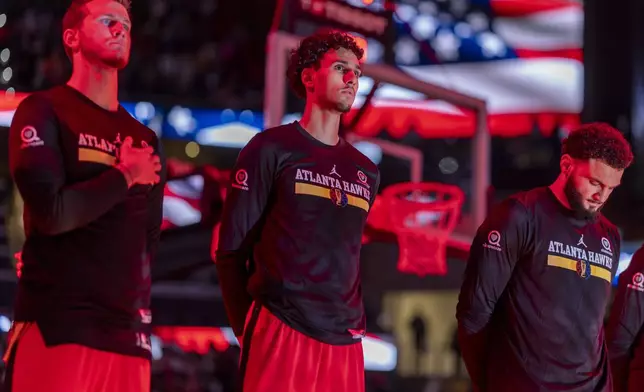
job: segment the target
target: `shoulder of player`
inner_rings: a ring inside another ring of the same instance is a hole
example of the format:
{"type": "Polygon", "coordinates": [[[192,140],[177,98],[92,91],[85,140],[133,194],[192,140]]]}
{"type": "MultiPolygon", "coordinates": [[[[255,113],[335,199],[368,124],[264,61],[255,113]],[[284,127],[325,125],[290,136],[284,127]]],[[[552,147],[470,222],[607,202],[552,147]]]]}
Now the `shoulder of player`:
{"type": "Polygon", "coordinates": [[[21,132],[28,127],[33,127],[38,128],[38,132],[43,132],[45,124],[56,124],[58,121],[58,117],[54,108],[54,100],[48,91],[39,91],[30,94],[19,102],[10,127],[10,132],[21,132]]]}
{"type": "Polygon", "coordinates": [[[69,104],[70,89],[62,85],[43,90],[33,92],[23,99],[18,106],[17,110],[28,110],[32,113],[46,113],[56,118],[59,118],[59,111],[65,109],[69,104]]]}
{"type": "Polygon", "coordinates": [[[609,237],[615,237],[613,238],[617,243],[621,242],[621,236],[619,230],[615,224],[614,224],[607,218],[602,214],[597,219],[596,223],[600,228],[602,232],[607,233],[609,237]]]}
{"type": "Polygon", "coordinates": [[[53,111],[53,102],[55,102],[55,93],[52,88],[48,90],[44,90],[31,93],[26,97],[22,99],[17,108],[18,110],[28,108],[31,110],[38,108],[41,108],[53,111]]]}
{"type": "Polygon", "coordinates": [[[351,158],[355,160],[357,165],[368,171],[377,173],[379,170],[376,164],[354,146],[350,143],[345,140],[347,150],[351,154],[351,158]]]}
{"type": "Polygon", "coordinates": [[[536,207],[544,202],[544,199],[553,197],[550,190],[546,187],[540,187],[515,193],[506,199],[509,207],[511,205],[520,212],[531,215],[537,209],[536,207]]]}
{"type": "Polygon", "coordinates": [[[262,152],[270,151],[271,147],[277,147],[282,146],[284,142],[289,140],[292,136],[292,124],[287,124],[267,129],[254,135],[246,146],[248,148],[261,149],[262,152]]]}
{"type": "Polygon", "coordinates": [[[295,126],[293,122],[288,124],[284,124],[279,126],[268,128],[261,132],[256,136],[262,135],[261,137],[266,140],[272,140],[276,141],[283,140],[288,140],[292,139],[292,133],[295,126]]]}
{"type": "Polygon", "coordinates": [[[602,214],[600,214],[597,220],[597,224],[599,224],[604,230],[614,232],[618,232],[618,229],[616,225],[612,223],[609,219],[602,214]]]}
{"type": "Polygon", "coordinates": [[[63,102],[67,102],[69,97],[71,93],[70,88],[63,85],[59,85],[48,89],[32,93],[29,97],[38,97],[35,99],[41,99],[48,102],[54,109],[58,104],[63,102]]]}
{"type": "Polygon", "coordinates": [[[120,118],[131,131],[139,136],[140,138],[150,140],[156,142],[158,138],[157,134],[151,129],[132,116],[128,111],[121,106],[120,105],[119,110],[120,118]]]}
{"type": "Polygon", "coordinates": [[[632,257],[630,262],[629,267],[633,267],[630,269],[635,269],[638,271],[644,271],[644,245],[643,245],[638,249],[636,250],[632,257]]]}
{"type": "Polygon", "coordinates": [[[505,216],[505,219],[514,221],[516,222],[528,220],[531,216],[528,206],[526,203],[524,192],[510,196],[499,203],[492,213],[492,214],[505,216]]]}
{"type": "Polygon", "coordinates": [[[538,187],[529,190],[518,192],[511,196],[519,200],[527,207],[531,205],[539,204],[543,202],[544,198],[551,198],[552,194],[548,187],[538,187]]]}
{"type": "Polygon", "coordinates": [[[518,192],[506,198],[501,204],[508,208],[516,210],[520,212],[526,213],[532,208],[530,207],[536,204],[542,199],[544,191],[543,188],[537,188],[529,190],[518,192]]]}

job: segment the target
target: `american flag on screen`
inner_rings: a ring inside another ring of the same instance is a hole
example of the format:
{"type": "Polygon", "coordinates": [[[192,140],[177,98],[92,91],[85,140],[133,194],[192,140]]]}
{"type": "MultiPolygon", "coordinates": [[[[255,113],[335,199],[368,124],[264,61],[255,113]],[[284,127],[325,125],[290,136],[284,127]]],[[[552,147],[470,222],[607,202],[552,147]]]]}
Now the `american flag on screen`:
{"type": "Polygon", "coordinates": [[[201,210],[201,202],[204,184],[204,180],[203,176],[195,174],[179,179],[175,179],[167,181],[164,191],[163,210],[163,217],[161,230],[164,230],[196,224],[200,222],[202,217],[201,210]]]}
{"type": "MultiPolygon", "coordinates": [[[[569,127],[578,124],[583,104],[583,67],[582,56],[584,11],[581,2],[572,0],[404,0],[396,2],[395,21],[397,33],[395,52],[397,65],[416,78],[486,100],[488,105],[490,131],[494,135],[511,136],[529,133],[537,126],[545,134],[552,132],[556,126],[569,127]]],[[[400,137],[409,127],[426,136],[468,136],[474,132],[474,115],[444,101],[427,101],[415,92],[385,85],[380,88],[372,102],[374,109],[367,112],[358,132],[367,135],[376,135],[384,128],[400,137]]],[[[368,61],[377,61],[383,52],[376,42],[369,41],[368,61]]],[[[356,107],[361,105],[373,82],[366,77],[361,80],[360,96],[357,100],[356,107]]]]}

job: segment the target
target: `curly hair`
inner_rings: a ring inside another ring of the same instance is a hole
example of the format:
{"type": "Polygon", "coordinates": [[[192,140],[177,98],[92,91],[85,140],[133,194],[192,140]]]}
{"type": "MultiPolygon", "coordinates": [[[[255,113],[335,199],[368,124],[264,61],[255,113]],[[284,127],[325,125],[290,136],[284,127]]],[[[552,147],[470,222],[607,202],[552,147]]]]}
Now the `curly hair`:
{"type": "MultiPolygon", "coordinates": [[[[86,5],[94,0],[73,0],[65,13],[62,22],[62,30],[63,32],[68,29],[74,29],[79,27],[84,19],[87,15],[87,10],[86,5]]],[[[131,5],[131,0],[113,0],[116,2],[124,6],[129,12],[131,5]]],[[[72,59],[72,52],[70,48],[64,45],[65,52],[70,60],[72,59]]]]}
{"type": "Polygon", "coordinates": [[[354,38],[349,34],[337,31],[322,31],[306,38],[301,41],[299,47],[291,52],[287,75],[291,89],[301,98],[306,98],[306,89],[301,80],[302,71],[313,66],[316,70],[320,65],[320,61],[324,54],[330,50],[336,50],[341,48],[352,51],[360,61],[364,54],[363,49],[359,47],[354,38]]]}
{"type": "Polygon", "coordinates": [[[630,145],[620,131],[605,123],[596,122],[582,125],[581,127],[570,133],[563,143],[562,154],[568,154],[573,158],[582,160],[595,159],[600,160],[615,169],[624,169],[631,165],[634,158],[630,145]]]}

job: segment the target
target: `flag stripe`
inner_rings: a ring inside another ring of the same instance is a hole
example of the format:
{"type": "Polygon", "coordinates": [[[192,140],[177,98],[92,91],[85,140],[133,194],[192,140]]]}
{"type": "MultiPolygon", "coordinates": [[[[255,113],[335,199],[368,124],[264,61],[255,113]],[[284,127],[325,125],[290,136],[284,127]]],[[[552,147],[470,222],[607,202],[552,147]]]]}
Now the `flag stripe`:
{"type": "MultiPolygon", "coordinates": [[[[367,137],[377,137],[384,129],[392,137],[398,139],[403,138],[411,129],[420,136],[426,138],[469,138],[475,134],[476,120],[474,113],[458,115],[400,107],[380,107],[374,110],[367,111],[361,119],[359,127],[354,130],[357,134],[367,137]]],[[[488,130],[492,136],[511,137],[530,135],[537,127],[544,136],[550,136],[558,125],[569,130],[580,125],[580,117],[578,113],[541,112],[537,113],[492,114],[488,116],[488,130]]],[[[347,116],[349,122],[356,111],[352,110],[347,116]]]]}
{"type": "Polygon", "coordinates": [[[515,17],[520,17],[544,11],[575,9],[583,9],[582,5],[575,1],[567,0],[489,0],[489,6],[492,12],[498,16],[515,17]]]}
{"type": "Polygon", "coordinates": [[[520,59],[502,60],[479,63],[447,64],[440,66],[418,66],[401,68],[417,79],[487,100],[489,113],[531,113],[555,111],[566,113],[580,113],[583,106],[583,65],[576,60],[547,58],[524,60],[520,59]]]}
{"type": "Polygon", "coordinates": [[[525,59],[544,58],[564,58],[574,60],[581,62],[583,61],[583,50],[579,48],[580,49],[571,48],[573,49],[545,50],[534,50],[530,49],[516,48],[515,52],[519,58],[525,59]]]}
{"type": "Polygon", "coordinates": [[[579,48],[583,47],[583,25],[584,19],[583,10],[574,8],[541,12],[522,18],[496,18],[493,23],[494,30],[509,47],[520,48],[526,48],[538,50],[545,50],[579,48]]]}

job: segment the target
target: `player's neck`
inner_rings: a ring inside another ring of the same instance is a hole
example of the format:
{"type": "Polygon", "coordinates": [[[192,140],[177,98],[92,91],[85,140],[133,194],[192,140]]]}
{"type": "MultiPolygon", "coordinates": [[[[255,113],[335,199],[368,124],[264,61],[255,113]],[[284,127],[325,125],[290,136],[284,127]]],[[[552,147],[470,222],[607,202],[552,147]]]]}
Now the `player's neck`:
{"type": "Polygon", "coordinates": [[[300,123],[305,130],[315,138],[325,144],[335,146],[339,140],[339,130],[341,114],[339,112],[327,110],[322,108],[316,104],[308,104],[306,107],[300,123]]]}
{"type": "Polygon", "coordinates": [[[115,69],[107,69],[103,67],[99,67],[87,61],[75,61],[73,73],[67,84],[83,94],[99,106],[107,110],[116,111],[118,107],[118,71],[115,69]]]}
{"type": "Polygon", "coordinates": [[[549,187],[552,192],[556,198],[564,207],[568,209],[572,209],[565,192],[566,179],[564,175],[560,175],[549,187]]]}

